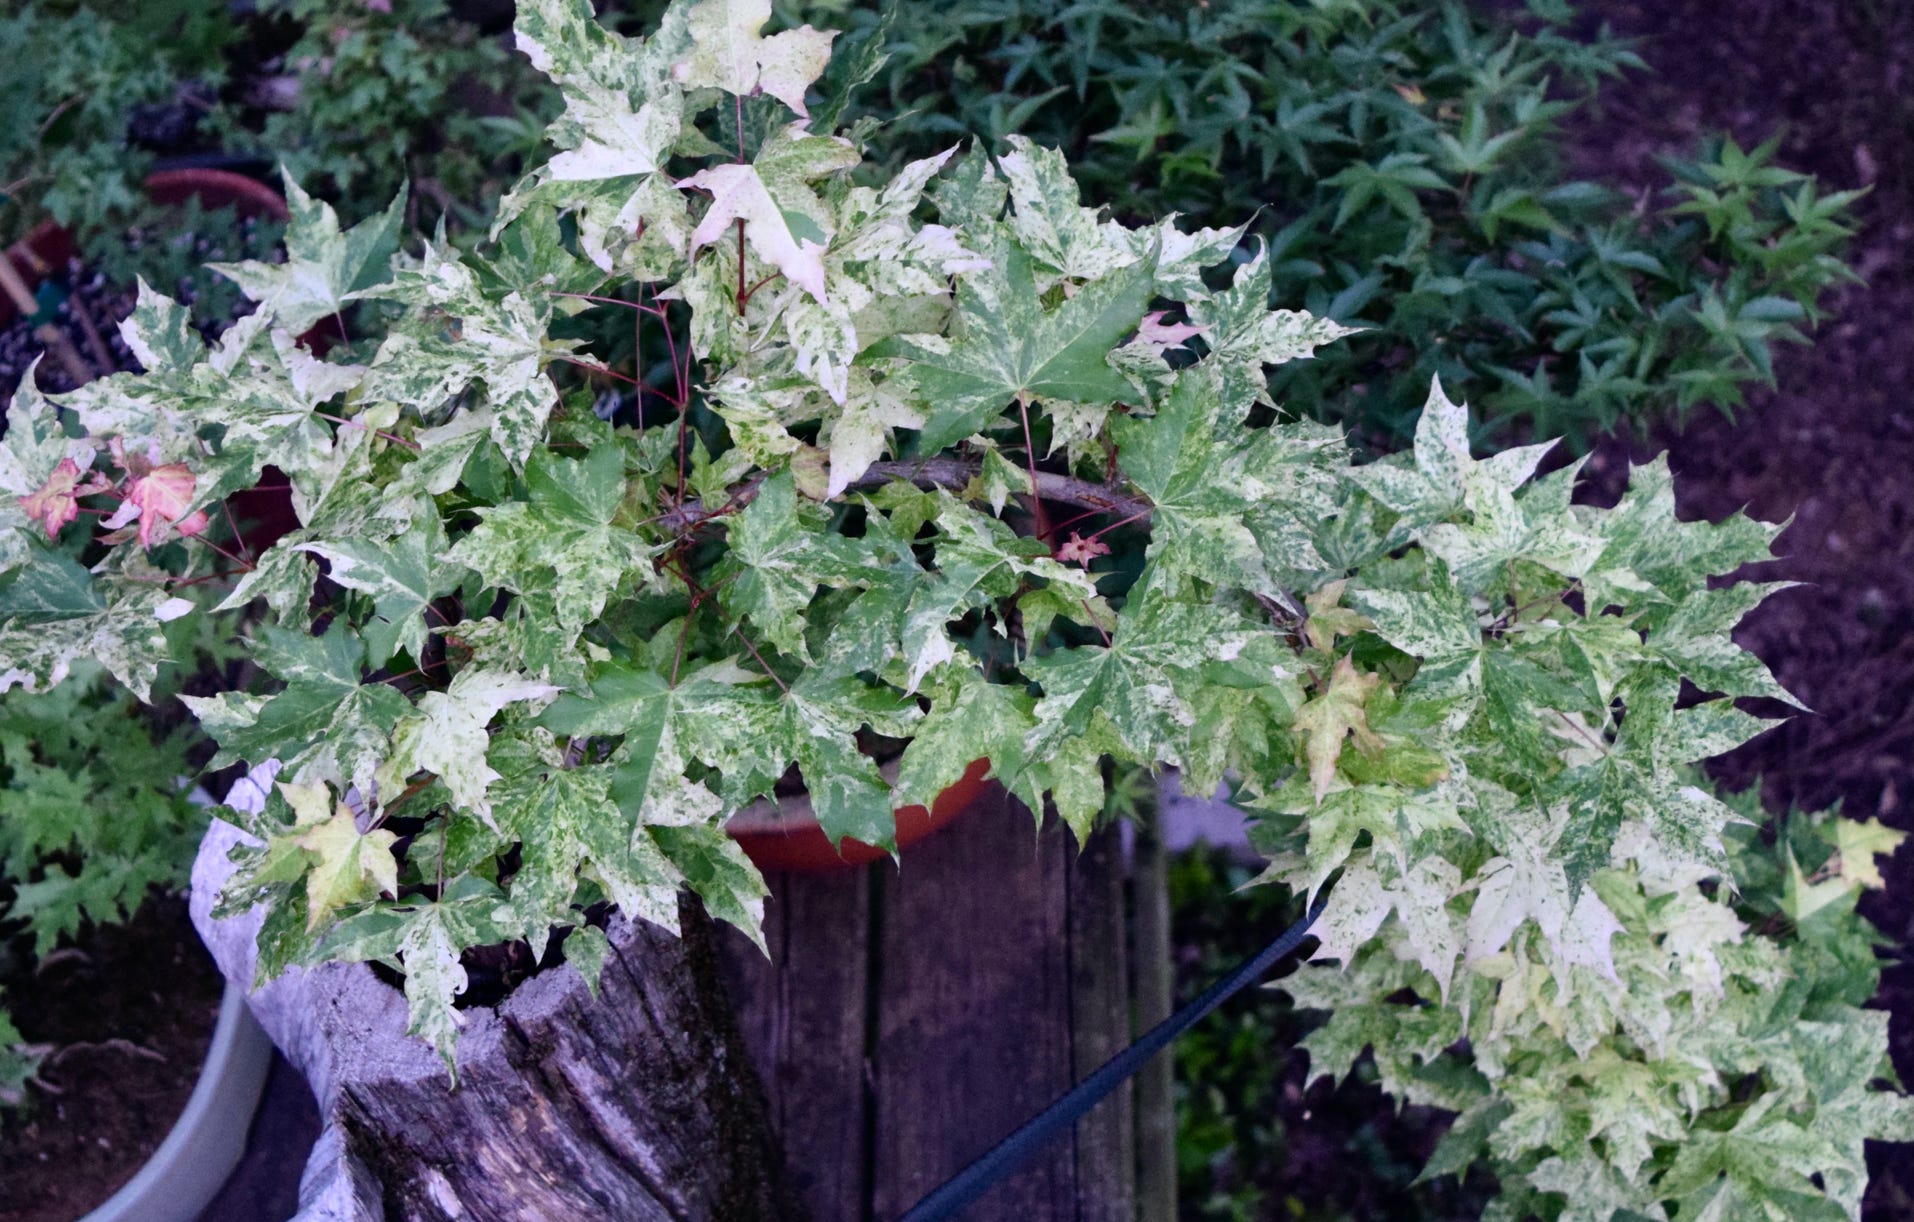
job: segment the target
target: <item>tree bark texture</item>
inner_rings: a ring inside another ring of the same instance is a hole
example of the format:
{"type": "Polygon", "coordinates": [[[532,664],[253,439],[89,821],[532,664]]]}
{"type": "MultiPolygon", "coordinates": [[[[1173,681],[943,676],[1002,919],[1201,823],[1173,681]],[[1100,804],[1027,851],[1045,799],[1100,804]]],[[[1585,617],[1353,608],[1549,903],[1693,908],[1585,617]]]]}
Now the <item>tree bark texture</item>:
{"type": "MultiPolygon", "coordinates": [[[[452,1090],[444,1064],[424,1042],[408,1036],[404,996],[363,964],[294,969],[253,994],[253,1012],[315,1092],[324,1128],[302,1180],[300,1222],[525,1222],[630,1220],[741,1222],[794,1216],[783,1185],[780,1152],[721,979],[711,922],[695,904],[685,904],[682,939],[641,923],[617,922],[596,999],[570,967],[543,972],[520,984],[498,1008],[469,1008],[457,1051],[459,1084],[452,1090]]],[[[195,923],[228,979],[251,984],[260,911],[217,922],[210,915],[238,830],[217,820],[203,843],[194,872],[192,906],[195,923]]]]}

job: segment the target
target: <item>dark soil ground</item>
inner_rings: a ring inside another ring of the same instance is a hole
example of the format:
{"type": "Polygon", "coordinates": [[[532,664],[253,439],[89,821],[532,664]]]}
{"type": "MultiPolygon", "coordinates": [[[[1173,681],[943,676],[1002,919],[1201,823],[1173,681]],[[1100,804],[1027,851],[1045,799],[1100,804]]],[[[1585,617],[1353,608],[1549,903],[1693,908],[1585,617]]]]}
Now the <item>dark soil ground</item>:
{"type": "Polygon", "coordinates": [[[189,922],[184,898],[154,897],[126,925],[88,928],[71,946],[50,955],[28,979],[3,981],[17,1027],[29,1042],[52,1045],[26,1111],[10,1115],[0,1128],[0,1222],[71,1222],[105,1200],[136,1172],[167,1135],[195,1087],[220,1007],[223,983],[189,922]]]}

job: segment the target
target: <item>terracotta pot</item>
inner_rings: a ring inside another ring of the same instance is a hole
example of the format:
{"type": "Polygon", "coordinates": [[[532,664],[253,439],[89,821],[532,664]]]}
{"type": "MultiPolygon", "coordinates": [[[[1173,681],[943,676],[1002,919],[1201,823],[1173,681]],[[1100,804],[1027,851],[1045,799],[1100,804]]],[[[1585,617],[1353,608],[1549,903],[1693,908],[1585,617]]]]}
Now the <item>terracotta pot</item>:
{"type": "MultiPolygon", "coordinates": [[[[798,796],[775,803],[761,802],[738,813],[725,828],[762,872],[827,872],[865,865],[890,855],[883,849],[848,838],[835,848],[811,813],[808,798],[798,796]]],[[[989,760],[974,760],[961,778],[936,798],[929,810],[918,804],[896,810],[896,840],[900,851],[938,831],[971,807],[986,791],[989,760]]]]}
{"type": "Polygon", "coordinates": [[[277,190],[251,177],[226,170],[203,168],[184,168],[156,172],[143,181],[144,192],[152,202],[168,205],[181,205],[197,197],[203,208],[210,209],[232,206],[241,216],[270,219],[283,222],[290,218],[287,203],[277,190]]]}

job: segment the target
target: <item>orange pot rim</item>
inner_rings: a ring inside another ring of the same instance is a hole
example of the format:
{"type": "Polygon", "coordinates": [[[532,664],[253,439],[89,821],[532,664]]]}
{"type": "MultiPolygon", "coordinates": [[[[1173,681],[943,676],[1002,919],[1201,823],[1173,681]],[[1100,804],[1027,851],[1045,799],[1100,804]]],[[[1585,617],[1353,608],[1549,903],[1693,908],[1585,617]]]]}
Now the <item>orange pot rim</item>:
{"type": "MultiPolygon", "coordinates": [[[[828,873],[858,867],[891,856],[884,848],[847,838],[834,847],[816,820],[804,817],[776,827],[753,824],[739,826],[735,820],[726,830],[762,872],[828,873]]],[[[900,852],[947,826],[977,801],[989,785],[990,760],[974,760],[961,777],[934,799],[929,810],[919,804],[896,810],[896,846],[900,852]]]]}

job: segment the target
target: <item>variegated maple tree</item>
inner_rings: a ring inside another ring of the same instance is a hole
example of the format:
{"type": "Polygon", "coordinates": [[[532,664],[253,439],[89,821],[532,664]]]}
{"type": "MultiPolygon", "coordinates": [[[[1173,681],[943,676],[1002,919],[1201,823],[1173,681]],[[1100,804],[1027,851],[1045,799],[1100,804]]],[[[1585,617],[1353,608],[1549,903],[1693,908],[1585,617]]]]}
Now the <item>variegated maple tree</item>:
{"type": "Polygon", "coordinates": [[[1756,996],[1811,977],[1736,919],[1724,831],[1738,818],[1684,771],[1762,729],[1733,700],[1787,695],[1729,633],[1770,587],[1709,582],[1767,554],[1774,527],[1679,521],[1666,465],[1650,464],[1611,510],[1574,504],[1575,465],[1537,479],[1546,445],[1475,458],[1465,410],[1433,387],[1412,452],[1358,465],[1340,436],[1269,401],[1266,370],[1338,339],[1340,326],[1270,304],[1270,265],[1232,229],[1121,225],[1082,205],[1062,156],[1023,142],[925,159],[883,182],[860,176],[860,130],[832,130],[874,59],[832,63],[831,36],[806,27],[763,36],[769,0],[680,2],[642,42],[600,28],[585,0],[526,0],[517,44],[565,93],[551,158],[503,200],[488,244],[395,251],[399,206],[350,230],[292,183],[286,262],[222,267],[258,305],[208,349],[179,305],[145,289],[123,332],[145,368],[49,401],[27,384],[10,408],[0,478],[0,685],[51,686],[87,654],[143,695],[166,660],[162,622],[187,615],[235,616],[265,682],[190,702],[227,763],[277,771],[226,900],[266,908],[258,968],[373,958],[404,970],[414,1029],[451,1057],[465,948],[570,930],[565,953],[590,976],[606,952],[592,906],[672,926],[680,888],[755,936],[765,887],[722,825],[795,768],[828,835],[890,844],[895,806],[928,801],[981,757],[1011,791],[1085,835],[1103,807],[1106,766],[1174,767],[1205,792],[1230,778],[1263,822],[1274,878],[1328,898],[1316,968],[1285,986],[1337,1014],[1311,1046],[1334,1069],[1372,1043],[1391,1090],[1464,1112],[1452,1165],[1486,1145],[1508,1190],[1506,1215],[1739,1217],[1857,1210],[1865,1136],[1910,1135],[1907,1101],[1871,1086],[1885,1070],[1883,1026],[1846,994],[1803,1000],[1790,1028],[1756,996]],[[256,553],[230,521],[225,499],[280,471],[299,525],[256,553]],[[638,362],[613,369],[577,336],[586,311],[633,327],[638,362]],[[296,337],[350,308],[362,340],[322,356],[296,337]],[[637,421],[615,426],[592,409],[613,381],[637,383],[637,421]]]}

